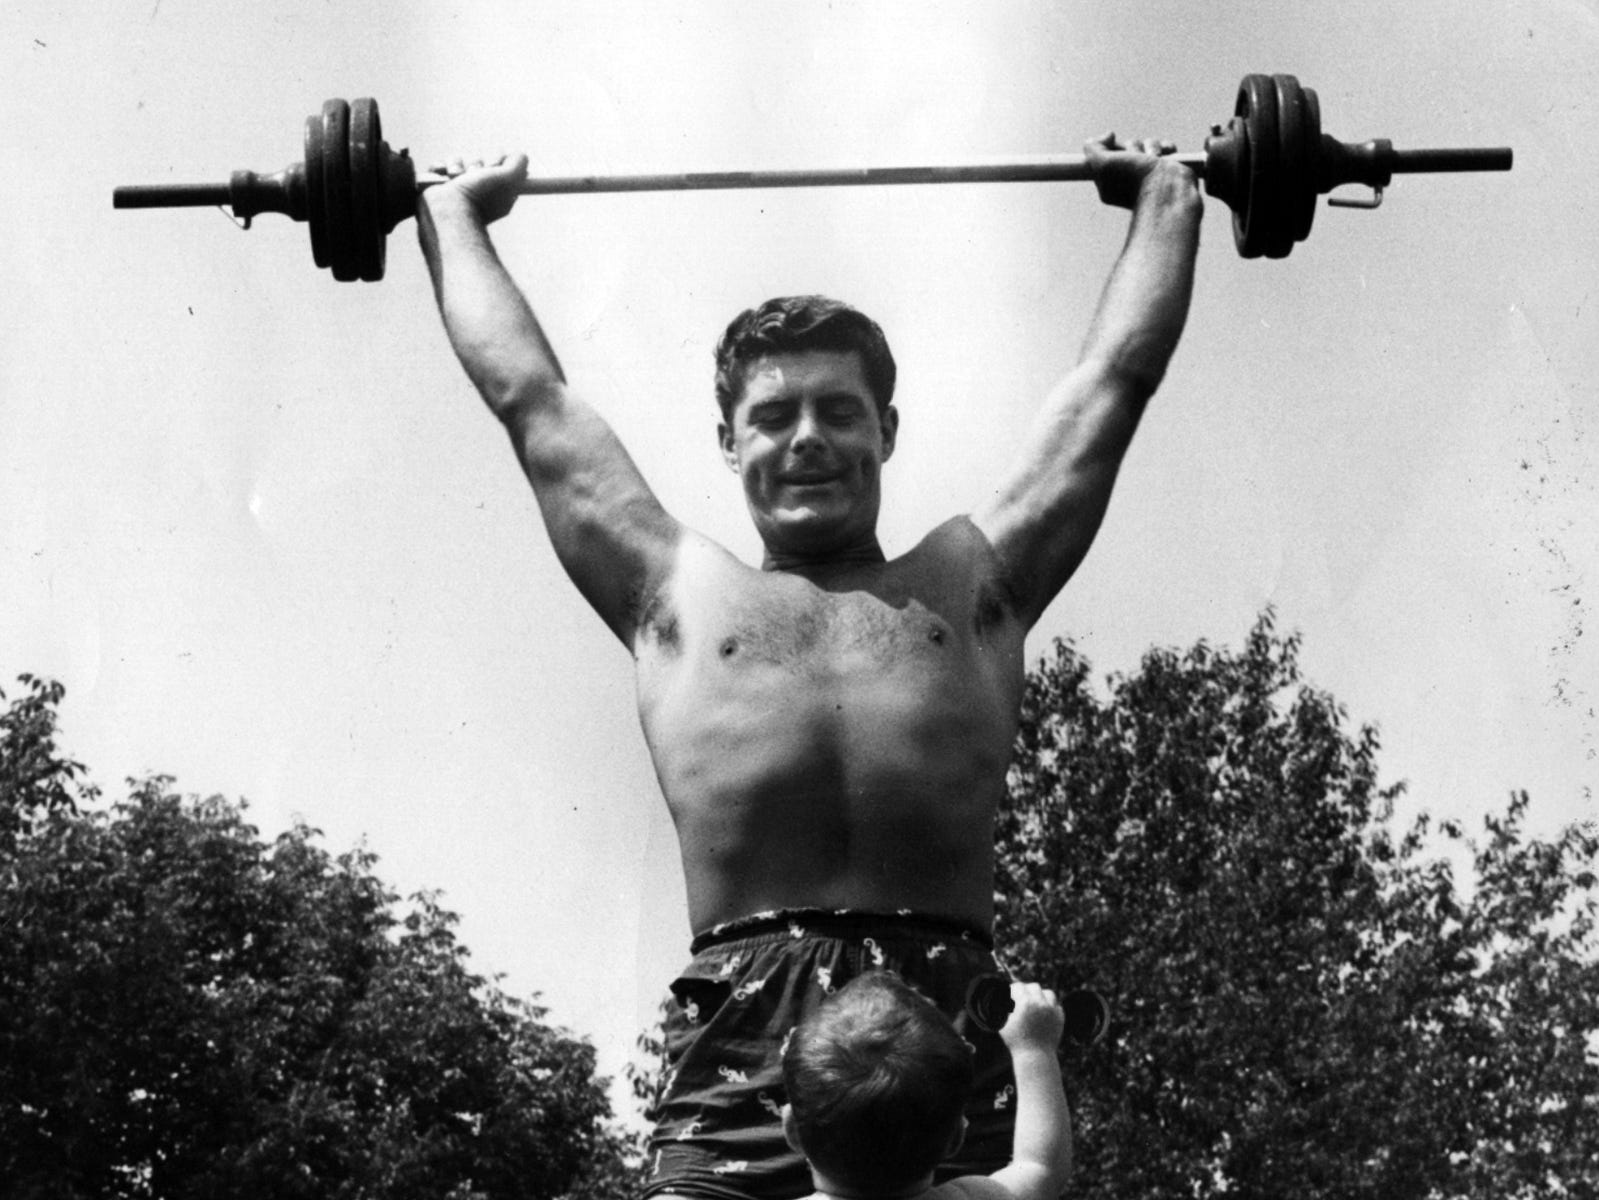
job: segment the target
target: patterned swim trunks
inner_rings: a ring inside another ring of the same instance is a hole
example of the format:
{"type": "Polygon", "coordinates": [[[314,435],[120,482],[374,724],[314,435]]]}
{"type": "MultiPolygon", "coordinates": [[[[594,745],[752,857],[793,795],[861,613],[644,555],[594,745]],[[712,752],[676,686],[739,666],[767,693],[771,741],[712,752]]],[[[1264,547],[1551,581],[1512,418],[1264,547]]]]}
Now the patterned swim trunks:
{"type": "Polygon", "coordinates": [[[671,987],[674,1002],[664,1023],[666,1054],[665,1096],[649,1146],[650,1175],[644,1196],[676,1195],[717,1200],[783,1200],[812,1194],[805,1161],[785,1143],[779,1113],[786,1099],[781,1076],[781,1050],[789,1031],[830,993],[858,975],[877,969],[892,970],[940,1006],[975,1049],[976,1078],[967,1107],[969,1129],[959,1156],[940,1167],[938,1179],[997,1171],[1011,1160],[1014,1088],[1008,1051],[999,1037],[966,1016],[966,1000],[974,978],[1002,973],[986,934],[950,921],[916,916],[801,910],[761,914],[709,930],[693,939],[691,963],[671,987]]]}

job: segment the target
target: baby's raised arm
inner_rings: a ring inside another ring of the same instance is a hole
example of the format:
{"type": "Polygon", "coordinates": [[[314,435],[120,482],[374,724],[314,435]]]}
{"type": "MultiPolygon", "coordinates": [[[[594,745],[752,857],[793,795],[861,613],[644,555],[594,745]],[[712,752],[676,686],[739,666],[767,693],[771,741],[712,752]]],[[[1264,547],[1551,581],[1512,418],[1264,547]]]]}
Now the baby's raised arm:
{"type": "Polygon", "coordinates": [[[1071,1120],[1057,1055],[1065,1019],[1054,992],[1035,983],[1012,982],[1011,995],[1015,1007],[1000,1033],[1011,1053],[1016,1086],[1016,1120],[1011,1164],[990,1176],[1019,1200],[1057,1200],[1065,1186],[1072,1168],[1071,1120]]]}

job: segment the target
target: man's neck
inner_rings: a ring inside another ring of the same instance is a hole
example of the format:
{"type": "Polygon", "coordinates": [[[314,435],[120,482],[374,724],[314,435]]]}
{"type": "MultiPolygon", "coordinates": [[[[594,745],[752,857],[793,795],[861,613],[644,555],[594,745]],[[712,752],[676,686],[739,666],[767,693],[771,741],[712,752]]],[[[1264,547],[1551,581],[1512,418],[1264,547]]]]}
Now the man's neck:
{"type": "Polygon", "coordinates": [[[869,534],[862,540],[840,547],[817,553],[791,552],[766,548],[761,568],[766,571],[794,573],[818,581],[835,572],[865,565],[876,565],[887,561],[875,534],[869,534]]]}

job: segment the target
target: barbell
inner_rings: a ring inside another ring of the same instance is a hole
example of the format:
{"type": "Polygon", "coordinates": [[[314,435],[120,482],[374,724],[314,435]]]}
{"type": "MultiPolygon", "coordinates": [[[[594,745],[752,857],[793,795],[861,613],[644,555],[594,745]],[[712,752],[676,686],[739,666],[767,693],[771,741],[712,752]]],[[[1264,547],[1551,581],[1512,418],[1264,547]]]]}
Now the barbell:
{"type": "MultiPolygon", "coordinates": [[[[1231,208],[1235,246],[1244,257],[1283,258],[1310,233],[1318,196],[1349,183],[1372,188],[1370,199],[1328,198],[1334,206],[1376,208],[1394,174],[1510,170],[1513,156],[1509,147],[1396,151],[1386,138],[1348,144],[1322,132],[1318,96],[1291,75],[1249,74],[1242,79],[1230,121],[1212,127],[1202,152],[1173,155],[1204,178],[1205,191],[1231,208]]],[[[418,174],[408,151],[394,152],[383,138],[376,100],[330,100],[304,123],[304,160],[268,176],[240,169],[224,184],[127,185],[114,189],[114,208],[140,208],[227,205],[246,228],[260,213],[277,212],[308,223],[314,260],[341,281],[382,279],[386,236],[403,220],[414,215],[420,190],[444,182],[444,177],[418,174]]],[[[1078,155],[958,165],[538,177],[524,180],[519,192],[529,195],[947,183],[1091,181],[1090,160],[1078,155]]]]}

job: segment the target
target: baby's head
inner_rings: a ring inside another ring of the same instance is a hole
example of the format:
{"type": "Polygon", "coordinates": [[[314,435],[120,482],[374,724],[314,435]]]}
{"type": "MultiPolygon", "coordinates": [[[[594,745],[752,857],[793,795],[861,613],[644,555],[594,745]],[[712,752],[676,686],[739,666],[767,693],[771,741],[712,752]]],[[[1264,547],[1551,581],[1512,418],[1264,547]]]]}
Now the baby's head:
{"type": "Polygon", "coordinates": [[[964,1132],[963,1110],[973,1079],[972,1050],[938,1008],[890,972],[879,971],[860,976],[835,993],[793,1030],[782,1063],[790,1108],[784,1124],[790,1140],[815,1169],[837,1184],[860,1190],[895,1190],[917,1183],[958,1148],[964,1132]]]}

